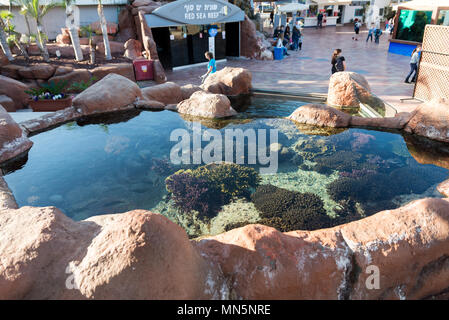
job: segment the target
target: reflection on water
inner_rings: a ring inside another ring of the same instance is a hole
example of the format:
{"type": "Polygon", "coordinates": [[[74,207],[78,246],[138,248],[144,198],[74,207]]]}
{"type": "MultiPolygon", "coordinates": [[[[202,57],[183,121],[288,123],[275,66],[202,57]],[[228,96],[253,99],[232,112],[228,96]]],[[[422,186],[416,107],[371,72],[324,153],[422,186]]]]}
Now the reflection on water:
{"type": "MultiPolygon", "coordinates": [[[[439,197],[435,185],[448,178],[448,170],[434,165],[446,166],[442,162],[415,160],[410,154],[402,136],[398,134],[357,129],[326,129],[301,126],[283,118],[306,102],[279,100],[264,97],[253,99],[250,105],[234,119],[200,121],[203,128],[217,128],[223,133],[225,129],[279,129],[279,169],[277,174],[260,175],[259,187],[251,183],[243,193],[221,200],[220,207],[205,218],[196,212],[185,213],[177,207],[174,197],[166,191],[166,179],[181,169],[196,169],[198,165],[174,165],[169,161],[170,151],[175,143],[170,141],[170,133],[175,129],[184,128],[191,134],[192,121],[198,121],[170,111],[115,114],[111,117],[70,123],[31,138],[35,144],[28,154],[28,161],[23,161],[18,168],[10,165],[3,171],[17,170],[6,175],[5,179],[13,192],[19,205],[48,206],[53,204],[77,221],[93,215],[122,212],[134,209],[146,209],[163,214],[184,227],[191,236],[218,233],[246,223],[259,222],[271,225],[283,231],[295,228],[313,229],[351,221],[384,209],[396,208],[412,200],[426,196],[439,197]]],[[[406,137],[408,145],[420,145],[411,149],[416,158],[426,142],[417,143],[406,137]]],[[[237,181],[238,175],[247,175],[246,171],[237,169],[229,170],[229,181],[237,181]]],[[[202,182],[208,189],[214,181],[202,175],[202,182]]],[[[191,178],[183,176],[180,181],[198,181],[198,176],[191,178]]],[[[253,170],[259,171],[258,165],[252,165],[253,170]]],[[[178,192],[198,192],[183,189],[178,192]]],[[[195,200],[202,201],[199,195],[195,200]]]]}

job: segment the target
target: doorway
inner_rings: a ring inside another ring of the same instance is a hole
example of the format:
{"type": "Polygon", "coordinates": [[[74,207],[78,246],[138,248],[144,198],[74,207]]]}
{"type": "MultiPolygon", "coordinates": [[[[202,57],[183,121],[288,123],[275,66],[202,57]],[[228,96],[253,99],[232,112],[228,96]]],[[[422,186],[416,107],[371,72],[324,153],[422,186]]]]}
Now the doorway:
{"type": "Polygon", "coordinates": [[[170,32],[168,27],[163,27],[159,28],[151,28],[154,40],[156,44],[158,56],[161,63],[165,70],[170,70],[173,68],[171,55],[170,32]]]}
{"type": "Polygon", "coordinates": [[[241,56],[240,55],[240,36],[239,38],[240,27],[239,22],[233,22],[231,23],[226,23],[225,26],[225,32],[226,52],[226,56],[235,57],[241,56]]]}

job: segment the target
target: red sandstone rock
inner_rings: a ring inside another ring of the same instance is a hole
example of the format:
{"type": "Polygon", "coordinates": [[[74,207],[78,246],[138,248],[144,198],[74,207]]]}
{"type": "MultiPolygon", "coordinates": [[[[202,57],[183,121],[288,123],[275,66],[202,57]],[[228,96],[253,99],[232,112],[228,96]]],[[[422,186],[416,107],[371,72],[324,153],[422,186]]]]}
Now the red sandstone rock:
{"type": "Polygon", "coordinates": [[[173,82],[168,82],[163,84],[162,84],[144,88],[142,89],[142,93],[145,99],[158,101],[166,105],[169,104],[177,104],[183,100],[182,93],[181,89],[179,85],[173,82]]]}
{"type": "Polygon", "coordinates": [[[257,33],[255,25],[253,21],[251,21],[245,14],[245,20],[241,22],[241,55],[245,57],[252,58],[260,60],[273,60],[273,56],[272,51],[268,50],[269,44],[265,39],[263,35],[257,33]]]}
{"type": "Polygon", "coordinates": [[[55,71],[54,76],[58,76],[66,74],[72,72],[74,69],[72,67],[64,66],[58,66],[56,70],[55,71]]]}
{"type": "MultiPolygon", "coordinates": [[[[68,45],[53,43],[48,43],[47,46],[48,51],[51,56],[56,56],[56,52],[59,51],[62,58],[75,58],[74,50],[72,46],[73,45],[68,45]]],[[[89,46],[84,45],[80,45],[81,49],[83,53],[83,55],[88,55],[90,50],[89,46]]],[[[39,52],[36,54],[38,55],[41,53],[39,52]]]]}
{"type": "Polygon", "coordinates": [[[56,42],[59,44],[71,44],[71,39],[70,35],[66,34],[58,34],[56,38],[56,42]]]}
{"type": "MultiPolygon", "coordinates": [[[[111,52],[112,55],[123,55],[125,51],[124,44],[123,42],[109,41],[111,52]]],[[[97,54],[104,55],[105,53],[105,51],[104,42],[100,42],[96,44],[96,48],[97,54]]]]}
{"type": "Polygon", "coordinates": [[[30,79],[34,79],[34,77],[33,72],[32,72],[30,67],[23,67],[18,70],[18,75],[19,73],[20,78],[29,80],[30,79]]]}
{"type": "MultiPolygon", "coordinates": [[[[96,35],[92,37],[92,43],[95,44],[103,43],[104,41],[103,36],[101,35],[96,35]]],[[[109,41],[113,41],[114,39],[114,37],[110,35],[108,35],[108,37],[109,41]]]]}
{"type": "Polygon", "coordinates": [[[439,184],[437,187],[438,192],[439,192],[444,195],[444,196],[449,197],[449,179],[439,184]]]}
{"type": "Polygon", "coordinates": [[[125,49],[124,56],[129,59],[134,60],[140,57],[142,57],[142,46],[141,42],[133,39],[129,39],[129,40],[125,42],[124,47],[125,49]]]}
{"type": "Polygon", "coordinates": [[[361,103],[365,104],[372,107],[384,107],[382,100],[371,94],[371,90],[369,85],[365,78],[361,75],[353,72],[338,72],[331,75],[329,86],[327,103],[332,106],[343,107],[350,107],[359,108],[361,103]]]}
{"type": "MultiPolygon", "coordinates": [[[[115,23],[111,22],[107,22],[107,32],[109,35],[113,35],[117,33],[118,25],[115,23]]],[[[99,21],[97,21],[90,24],[90,25],[95,34],[100,35],[102,34],[101,25],[99,21]]]]}
{"type": "Polygon", "coordinates": [[[30,67],[32,73],[35,79],[39,79],[46,80],[48,79],[54,74],[56,67],[52,65],[48,64],[38,64],[30,67]]]}
{"type": "Polygon", "coordinates": [[[70,86],[72,83],[77,82],[82,82],[80,81],[86,82],[90,80],[92,76],[90,72],[88,70],[84,69],[76,69],[72,71],[71,72],[56,76],[50,78],[48,81],[53,81],[57,83],[61,81],[67,81],[67,86],[70,86]]]}
{"type": "Polygon", "coordinates": [[[74,107],[69,107],[61,110],[44,115],[38,118],[33,119],[20,123],[21,127],[28,133],[28,135],[32,134],[33,135],[45,131],[49,130],[69,121],[73,121],[77,119],[83,115],[77,111],[74,107]]]}
{"type": "Polygon", "coordinates": [[[203,259],[190,243],[184,231],[178,226],[161,215],[137,210],[122,214],[97,216],[81,222],[74,222],[54,207],[40,208],[24,207],[17,210],[5,210],[0,217],[0,255],[2,259],[0,266],[0,299],[193,299],[227,298],[227,288],[218,271],[209,263],[203,259]],[[24,230],[23,235],[17,236],[18,230],[24,230]]]}
{"type": "Polygon", "coordinates": [[[123,110],[135,107],[133,105],[137,98],[141,98],[142,94],[140,89],[136,83],[120,75],[111,73],[85,90],[74,98],[73,103],[73,107],[81,109],[82,114],[88,114],[108,112],[118,110],[123,110]]]}
{"type": "Polygon", "coordinates": [[[343,112],[331,107],[325,105],[313,104],[308,104],[300,107],[293,112],[288,118],[299,123],[312,125],[322,127],[330,127],[341,128],[348,127],[351,120],[351,116],[343,112]]]}
{"type": "Polygon", "coordinates": [[[145,6],[152,4],[156,4],[156,2],[152,0],[136,0],[132,2],[132,6],[134,7],[138,7],[145,6]]]}
{"type": "Polygon", "coordinates": [[[157,51],[157,47],[152,34],[151,28],[149,28],[146,22],[145,15],[143,12],[139,11],[138,18],[139,23],[140,27],[140,33],[139,35],[142,40],[147,56],[147,58],[154,60],[158,60],[159,59],[157,51]]]}
{"type": "Polygon", "coordinates": [[[159,84],[165,83],[167,80],[167,78],[163,67],[160,61],[158,60],[153,60],[153,68],[154,80],[159,84]]]}
{"type": "Polygon", "coordinates": [[[132,63],[117,63],[115,64],[106,64],[98,67],[91,70],[92,76],[96,78],[96,81],[100,80],[110,73],[113,73],[118,74],[127,78],[131,80],[131,81],[135,81],[134,70],[132,63]]]}
{"type": "Polygon", "coordinates": [[[352,116],[350,122],[350,126],[372,127],[376,128],[397,129],[402,129],[408,122],[413,115],[412,113],[403,112],[398,114],[394,117],[376,118],[365,118],[356,116],[352,116]]]}
{"type": "Polygon", "coordinates": [[[15,104],[13,100],[8,96],[4,95],[0,95],[0,105],[2,105],[5,109],[6,111],[11,112],[15,112],[16,110],[15,104]]]}
{"type": "Polygon", "coordinates": [[[115,41],[118,41],[125,42],[130,39],[137,39],[136,28],[133,17],[130,10],[128,8],[125,8],[120,11],[118,19],[119,31],[115,38],[115,41]]]}
{"type": "Polygon", "coordinates": [[[189,99],[194,92],[202,90],[199,86],[191,85],[193,84],[189,84],[187,85],[181,86],[181,88],[183,100],[189,99]]]}
{"type": "Polygon", "coordinates": [[[3,177],[0,176],[0,212],[1,210],[12,209],[16,209],[19,207],[18,206],[14,197],[3,177]]]}
{"type": "Polygon", "coordinates": [[[157,110],[161,110],[165,108],[165,104],[158,101],[145,99],[138,99],[138,101],[134,104],[138,109],[157,110]]]}
{"type": "Polygon", "coordinates": [[[212,93],[228,95],[248,94],[251,90],[251,86],[252,76],[250,71],[246,69],[240,68],[225,67],[225,68],[214,73],[209,75],[201,86],[202,90],[208,91],[212,93]]]}
{"type": "Polygon", "coordinates": [[[4,76],[0,76],[0,95],[5,95],[9,97],[14,101],[16,109],[21,109],[27,106],[29,97],[24,91],[28,89],[28,86],[18,81],[4,76]]]}
{"type": "Polygon", "coordinates": [[[5,109],[0,105],[0,163],[13,158],[29,150],[33,144],[26,136],[25,134],[19,126],[11,117],[5,109]]]}
{"type": "Polygon", "coordinates": [[[449,204],[448,200],[428,198],[411,202],[407,205],[398,209],[381,212],[367,218],[347,224],[341,227],[341,233],[354,254],[354,262],[360,272],[351,284],[351,292],[349,296],[352,299],[421,299],[433,294],[438,294],[449,286],[449,270],[447,266],[449,262],[449,204]],[[369,290],[366,285],[370,273],[365,272],[369,266],[375,266],[379,267],[380,283],[380,289],[369,290]]]}
{"type": "Polygon", "coordinates": [[[189,99],[181,101],[177,106],[177,110],[179,113],[202,117],[207,118],[222,118],[232,116],[238,113],[231,107],[229,99],[224,95],[220,94],[215,94],[202,91],[198,91],[193,93],[189,99]]]}
{"type": "Polygon", "coordinates": [[[0,50],[0,67],[5,65],[9,64],[9,60],[8,59],[4,54],[2,50],[0,50]]]}
{"type": "Polygon", "coordinates": [[[7,77],[12,78],[17,80],[21,79],[20,78],[19,70],[23,67],[13,64],[10,64],[0,67],[0,71],[1,75],[7,77]]]}
{"type": "Polygon", "coordinates": [[[435,99],[417,107],[413,116],[408,123],[405,128],[406,131],[412,133],[432,139],[445,142],[449,142],[449,99],[435,99]]]}
{"type": "Polygon", "coordinates": [[[259,225],[250,225],[202,240],[195,244],[202,255],[218,264],[226,277],[233,280],[230,285],[235,291],[234,299],[332,299],[341,299],[345,297],[346,279],[346,273],[351,269],[351,260],[350,251],[340,233],[334,229],[326,229],[313,232],[299,231],[284,234],[270,227],[259,225]]]}

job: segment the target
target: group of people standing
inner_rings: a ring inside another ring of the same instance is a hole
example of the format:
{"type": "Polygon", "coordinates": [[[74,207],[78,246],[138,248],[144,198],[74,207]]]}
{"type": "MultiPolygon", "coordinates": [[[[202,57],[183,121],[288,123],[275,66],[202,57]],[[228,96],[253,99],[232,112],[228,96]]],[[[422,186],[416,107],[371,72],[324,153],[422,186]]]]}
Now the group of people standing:
{"type": "Polygon", "coordinates": [[[288,55],[288,49],[296,51],[302,50],[302,46],[303,38],[302,29],[300,21],[297,21],[293,26],[291,31],[289,24],[284,29],[284,26],[281,26],[275,29],[273,36],[277,41],[276,47],[283,48],[284,55],[288,55]]]}

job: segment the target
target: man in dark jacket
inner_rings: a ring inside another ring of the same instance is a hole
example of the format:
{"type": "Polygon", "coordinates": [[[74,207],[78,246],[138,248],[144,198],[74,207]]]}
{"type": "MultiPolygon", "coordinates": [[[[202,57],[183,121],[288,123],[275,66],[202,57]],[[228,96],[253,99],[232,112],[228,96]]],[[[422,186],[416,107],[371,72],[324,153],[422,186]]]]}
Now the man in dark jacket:
{"type": "Polygon", "coordinates": [[[318,27],[322,28],[323,14],[320,12],[317,17],[317,29],[318,27]]]}

